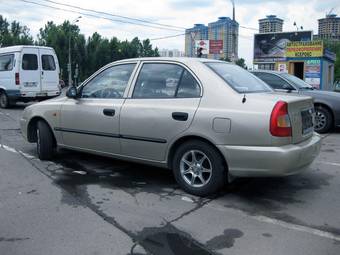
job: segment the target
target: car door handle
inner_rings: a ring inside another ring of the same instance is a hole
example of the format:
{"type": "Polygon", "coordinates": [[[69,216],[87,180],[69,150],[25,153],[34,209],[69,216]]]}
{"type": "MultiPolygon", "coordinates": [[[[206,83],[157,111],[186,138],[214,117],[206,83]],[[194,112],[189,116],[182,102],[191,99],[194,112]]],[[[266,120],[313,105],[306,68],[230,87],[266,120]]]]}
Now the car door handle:
{"type": "Polygon", "coordinates": [[[113,109],[104,109],[103,112],[104,115],[112,117],[115,115],[115,110],[113,109]]]}
{"type": "Polygon", "coordinates": [[[188,113],[182,112],[174,112],[172,113],[172,117],[174,120],[183,121],[187,121],[188,119],[188,113]]]}

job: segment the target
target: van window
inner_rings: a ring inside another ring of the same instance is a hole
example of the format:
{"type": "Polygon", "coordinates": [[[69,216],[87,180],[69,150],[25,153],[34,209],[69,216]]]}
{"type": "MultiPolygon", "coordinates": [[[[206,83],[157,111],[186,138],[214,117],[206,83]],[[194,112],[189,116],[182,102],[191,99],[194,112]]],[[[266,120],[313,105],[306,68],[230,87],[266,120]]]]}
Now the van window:
{"type": "Polygon", "coordinates": [[[47,71],[51,71],[56,70],[56,67],[54,59],[52,55],[43,55],[41,56],[42,60],[42,69],[47,71]]]}
{"type": "Polygon", "coordinates": [[[12,54],[8,54],[10,55],[4,55],[0,56],[0,71],[9,71],[13,69],[13,65],[14,55],[12,54]]]}
{"type": "Polygon", "coordinates": [[[37,70],[38,68],[38,64],[37,55],[35,54],[24,54],[23,56],[22,65],[22,69],[25,70],[37,70]]]}

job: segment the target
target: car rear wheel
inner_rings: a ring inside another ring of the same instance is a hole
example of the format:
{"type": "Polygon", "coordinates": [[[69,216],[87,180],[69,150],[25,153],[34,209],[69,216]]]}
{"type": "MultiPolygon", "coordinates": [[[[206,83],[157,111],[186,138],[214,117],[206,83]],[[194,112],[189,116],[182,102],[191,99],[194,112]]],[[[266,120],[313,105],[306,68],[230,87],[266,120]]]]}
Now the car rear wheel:
{"type": "Polygon", "coordinates": [[[0,108],[6,108],[10,107],[10,102],[8,97],[6,93],[7,92],[1,91],[0,92],[0,108]]]}
{"type": "Polygon", "coordinates": [[[324,107],[320,106],[317,106],[315,109],[315,114],[316,112],[315,119],[315,131],[319,133],[326,133],[331,129],[333,121],[333,119],[332,115],[329,111],[329,110],[324,107]]]}
{"type": "Polygon", "coordinates": [[[54,149],[54,142],[53,135],[49,127],[46,122],[42,121],[37,122],[37,151],[39,159],[44,160],[48,160],[52,158],[53,157],[54,149]]]}
{"type": "Polygon", "coordinates": [[[180,146],[175,153],[173,161],[173,169],[176,180],[182,189],[191,194],[201,196],[205,196],[214,193],[227,183],[227,178],[225,165],[222,157],[215,147],[201,141],[189,141],[180,146]]]}

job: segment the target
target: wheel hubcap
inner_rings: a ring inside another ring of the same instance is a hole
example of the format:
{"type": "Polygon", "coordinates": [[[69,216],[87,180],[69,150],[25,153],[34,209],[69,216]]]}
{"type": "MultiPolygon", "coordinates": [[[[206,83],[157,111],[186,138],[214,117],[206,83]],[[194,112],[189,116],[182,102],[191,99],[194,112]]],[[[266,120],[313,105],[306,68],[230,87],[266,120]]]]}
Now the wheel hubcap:
{"type": "Polygon", "coordinates": [[[320,130],[324,128],[326,126],[327,122],[327,118],[325,114],[319,111],[316,111],[315,120],[316,124],[315,122],[315,128],[316,130],[320,130]]]}
{"type": "Polygon", "coordinates": [[[180,168],[181,176],[186,183],[191,186],[197,188],[205,186],[209,182],[211,178],[212,172],[212,165],[208,157],[202,151],[196,150],[192,150],[185,153],[181,159],[180,164],[180,168]]]}

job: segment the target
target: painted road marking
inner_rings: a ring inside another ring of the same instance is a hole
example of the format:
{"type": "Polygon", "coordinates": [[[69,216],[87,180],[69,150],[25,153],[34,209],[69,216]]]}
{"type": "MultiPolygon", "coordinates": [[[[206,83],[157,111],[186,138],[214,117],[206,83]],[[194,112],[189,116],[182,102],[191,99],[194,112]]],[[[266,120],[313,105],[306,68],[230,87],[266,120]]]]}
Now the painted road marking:
{"type": "Polygon", "coordinates": [[[315,162],[317,163],[329,165],[336,166],[340,166],[340,163],[327,162],[317,161],[315,162]]]}

